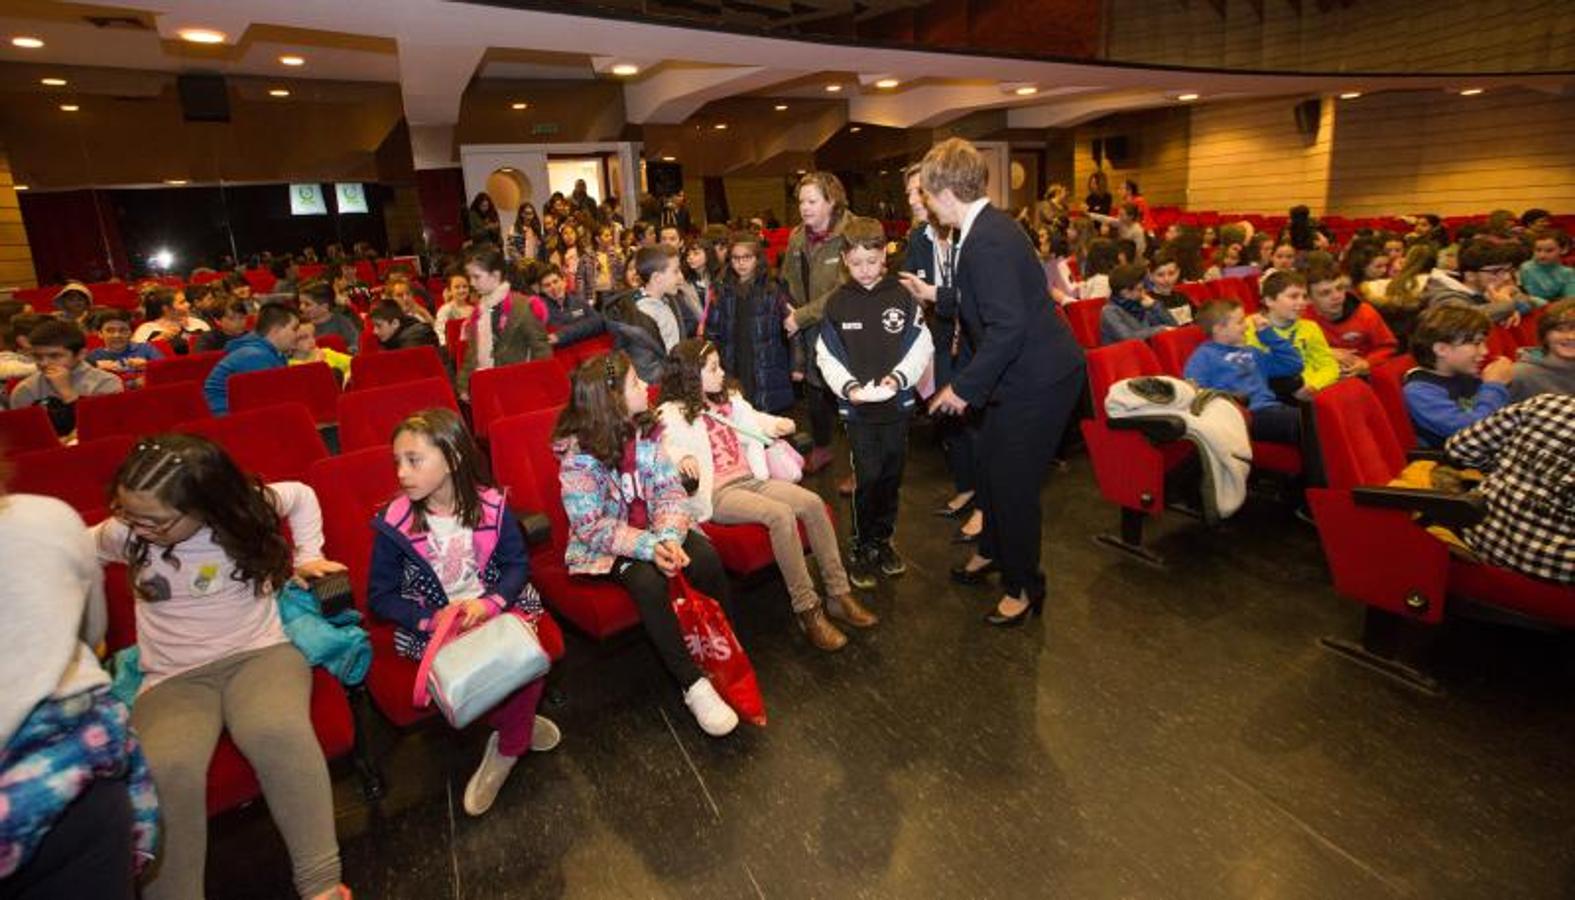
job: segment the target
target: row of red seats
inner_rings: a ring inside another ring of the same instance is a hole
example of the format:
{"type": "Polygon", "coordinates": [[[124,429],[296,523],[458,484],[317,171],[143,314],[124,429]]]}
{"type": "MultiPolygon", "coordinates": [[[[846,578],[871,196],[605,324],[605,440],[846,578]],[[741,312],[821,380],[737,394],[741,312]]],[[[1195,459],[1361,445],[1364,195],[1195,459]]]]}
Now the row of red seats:
{"type": "MultiPolygon", "coordinates": [[[[1260,310],[1260,295],[1258,279],[1251,277],[1217,279],[1212,281],[1177,284],[1176,291],[1186,297],[1194,310],[1212,299],[1235,299],[1241,303],[1246,314],[1250,315],[1260,310]]],[[[1087,350],[1101,346],[1100,320],[1107,301],[1106,297],[1072,301],[1060,307],[1078,342],[1087,350]]]]}

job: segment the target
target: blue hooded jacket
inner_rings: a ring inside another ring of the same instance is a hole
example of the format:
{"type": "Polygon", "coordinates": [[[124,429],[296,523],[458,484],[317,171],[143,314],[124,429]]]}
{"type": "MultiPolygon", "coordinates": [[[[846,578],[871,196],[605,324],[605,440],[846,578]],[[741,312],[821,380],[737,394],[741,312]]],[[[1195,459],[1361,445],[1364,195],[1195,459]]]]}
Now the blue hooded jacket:
{"type": "Polygon", "coordinates": [[[1268,384],[1268,379],[1282,377],[1299,373],[1302,366],[1301,354],[1290,342],[1271,327],[1265,327],[1257,333],[1268,352],[1249,345],[1232,346],[1211,340],[1198,346],[1186,363],[1183,376],[1199,386],[1247,396],[1250,410],[1258,410],[1280,402],[1268,384]]]}
{"type": "Polygon", "coordinates": [[[204,384],[204,394],[211,412],[216,416],[228,414],[228,380],[233,375],[288,366],[288,358],[262,336],[252,333],[232,340],[227,346],[226,355],[211,371],[204,384]]]}

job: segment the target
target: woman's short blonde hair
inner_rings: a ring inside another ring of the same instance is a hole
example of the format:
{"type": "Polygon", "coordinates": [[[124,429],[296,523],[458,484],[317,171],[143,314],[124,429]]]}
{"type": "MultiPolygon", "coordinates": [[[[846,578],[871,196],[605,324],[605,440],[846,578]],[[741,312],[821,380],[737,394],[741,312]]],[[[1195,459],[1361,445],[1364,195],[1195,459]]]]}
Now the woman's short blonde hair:
{"type": "Polygon", "coordinates": [[[847,194],[840,180],[832,173],[824,171],[813,171],[804,175],[796,185],[794,193],[795,201],[806,186],[814,186],[824,199],[831,204],[835,210],[845,209],[847,205],[847,194]]]}
{"type": "Polygon", "coordinates": [[[921,162],[921,179],[924,190],[932,196],[936,196],[948,188],[960,202],[969,203],[983,197],[988,184],[988,172],[984,158],[970,142],[960,138],[950,138],[932,147],[921,162]]]}

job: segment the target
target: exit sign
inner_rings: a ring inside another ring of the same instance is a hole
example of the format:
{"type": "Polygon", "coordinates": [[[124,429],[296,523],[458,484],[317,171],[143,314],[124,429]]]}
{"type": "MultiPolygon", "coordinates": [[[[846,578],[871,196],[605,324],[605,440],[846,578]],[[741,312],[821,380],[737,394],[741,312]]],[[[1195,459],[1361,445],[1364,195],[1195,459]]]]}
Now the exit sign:
{"type": "Polygon", "coordinates": [[[537,123],[532,126],[531,133],[534,135],[553,135],[559,133],[559,125],[556,123],[537,123]]]}

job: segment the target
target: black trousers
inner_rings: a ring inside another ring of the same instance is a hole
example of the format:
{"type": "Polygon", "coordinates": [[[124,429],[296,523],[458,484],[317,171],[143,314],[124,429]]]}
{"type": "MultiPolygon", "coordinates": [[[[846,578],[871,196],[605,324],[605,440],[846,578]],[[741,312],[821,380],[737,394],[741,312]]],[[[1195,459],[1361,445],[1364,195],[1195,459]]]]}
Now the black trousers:
{"type": "Polygon", "coordinates": [[[805,381],[804,386],[804,397],[808,410],[813,446],[819,448],[828,448],[832,442],[834,424],[838,415],[836,398],[828,388],[805,381]]]}
{"type": "Polygon", "coordinates": [[[1300,411],[1297,407],[1280,403],[1276,403],[1253,411],[1249,433],[1253,440],[1296,445],[1301,443],[1300,411]]]}
{"type": "Polygon", "coordinates": [[[1080,400],[1086,372],[1081,367],[1037,394],[986,407],[976,448],[979,455],[978,507],[986,517],[978,551],[981,556],[999,562],[1005,595],[1039,597],[1045,593],[1045,577],[1040,565],[1042,530],[1040,490],[1062,440],[1065,429],[1080,400]]]}
{"type": "Polygon", "coordinates": [[[851,420],[847,423],[855,482],[853,501],[853,545],[855,550],[891,540],[894,532],[899,502],[899,493],[906,459],[909,418],[904,416],[893,422],[870,422],[851,420]]]}
{"type": "MultiPolygon", "coordinates": [[[[690,655],[672,608],[669,593],[669,580],[653,562],[632,561],[612,576],[627,590],[637,607],[644,627],[664,665],[685,690],[704,675],[690,655]]],[[[720,560],[712,544],[700,533],[690,530],[682,546],[692,561],[683,573],[694,587],[716,600],[731,616],[728,581],[720,560]]]]}
{"type": "Polygon", "coordinates": [[[0,883],[0,898],[7,900],[52,900],[59,898],[130,899],[134,896],[132,820],[132,808],[126,781],[118,779],[95,780],[65,811],[38,847],[32,859],[14,875],[0,883]]]}
{"type": "Polygon", "coordinates": [[[977,482],[977,454],[975,446],[978,436],[978,416],[971,410],[961,416],[940,416],[933,419],[940,432],[948,470],[953,478],[954,490],[957,494],[975,491],[977,482]]]}

